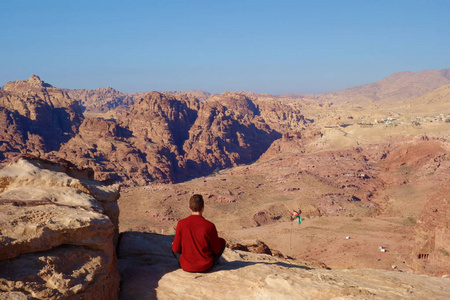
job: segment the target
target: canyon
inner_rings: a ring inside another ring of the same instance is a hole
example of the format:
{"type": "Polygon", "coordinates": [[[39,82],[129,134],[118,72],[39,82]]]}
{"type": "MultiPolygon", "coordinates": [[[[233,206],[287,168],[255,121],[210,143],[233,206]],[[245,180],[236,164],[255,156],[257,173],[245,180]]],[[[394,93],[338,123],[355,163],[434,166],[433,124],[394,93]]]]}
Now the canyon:
{"type": "MultiPolygon", "coordinates": [[[[430,298],[443,299],[450,294],[448,290],[438,291],[447,283],[450,272],[448,261],[450,246],[449,220],[450,164],[450,71],[444,70],[396,73],[378,82],[337,92],[315,95],[271,95],[248,92],[227,92],[220,95],[197,91],[175,92],[122,93],[111,88],[92,90],[71,90],[55,88],[34,75],[28,80],[9,82],[0,91],[0,160],[3,172],[27,174],[36,162],[68,174],[90,181],[89,186],[111,190],[120,214],[111,215],[106,208],[83,202],[83,209],[99,215],[99,209],[112,223],[97,230],[109,233],[110,246],[98,257],[110,257],[119,233],[128,245],[139,245],[132,249],[118,242],[118,271],[122,276],[122,299],[147,299],[129,294],[133,289],[165,300],[183,293],[202,298],[219,275],[229,284],[235,278],[253,277],[258,284],[249,283],[243,287],[249,299],[263,291],[292,298],[296,289],[308,290],[308,281],[331,292],[323,295],[313,288],[304,298],[317,295],[317,299],[344,296],[395,298],[395,288],[410,285],[396,295],[406,298],[420,297],[422,288],[434,291],[430,298]],[[202,193],[206,200],[205,217],[216,224],[220,234],[230,242],[224,257],[228,264],[216,272],[196,278],[176,270],[166,252],[177,221],[188,215],[187,201],[192,193],[202,193]],[[267,245],[273,255],[242,252],[231,247],[232,243],[251,244],[257,240],[267,245]],[[301,209],[302,224],[291,221],[291,211],[301,209]],[[175,281],[187,282],[177,289],[170,284],[175,281]],[[378,285],[361,277],[373,276],[378,285]],[[21,166],[11,171],[19,156],[21,166]],[[398,282],[398,286],[388,286],[389,279],[398,282]],[[23,161],[24,157],[33,157],[30,164],[23,161]],[[283,291],[276,289],[279,284],[287,288],[283,291]],[[146,288],[142,280],[151,280],[146,288]],[[143,253],[142,247],[155,256],[143,253]]],[[[41,209],[52,207],[46,203],[65,201],[68,192],[54,190],[33,194],[28,187],[25,194],[2,191],[2,209],[24,215],[31,214],[20,210],[30,208],[22,201],[48,201],[32,204],[41,209]]],[[[22,255],[19,246],[11,246],[2,229],[2,262],[22,255]]],[[[53,180],[52,186],[72,185],[77,181],[64,179],[64,184],[53,180]]],[[[92,194],[93,189],[82,184],[76,187],[84,193],[92,194]]],[[[10,175],[5,176],[0,187],[11,186],[10,175]]],[[[56,250],[39,249],[35,251],[59,251],[67,246],[56,246],[56,250]]],[[[216,294],[228,293],[225,284],[216,294]]],[[[21,239],[20,231],[10,239],[21,239]]],[[[30,219],[18,217],[24,225],[30,219]]],[[[85,243],[75,239],[73,246],[85,243]]],[[[23,234],[24,239],[36,239],[23,234]]],[[[110,280],[117,283],[118,275],[110,280]]]]}

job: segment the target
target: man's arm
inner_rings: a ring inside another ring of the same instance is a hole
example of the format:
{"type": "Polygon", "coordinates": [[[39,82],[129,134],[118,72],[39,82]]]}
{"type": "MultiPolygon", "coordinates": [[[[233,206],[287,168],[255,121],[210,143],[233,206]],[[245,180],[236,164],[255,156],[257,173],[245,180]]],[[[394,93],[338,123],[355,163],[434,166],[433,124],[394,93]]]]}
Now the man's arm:
{"type": "Polygon", "coordinates": [[[181,236],[180,232],[179,223],[177,225],[176,232],[173,243],[172,244],[172,251],[174,252],[181,253],[181,236]]]}
{"type": "Polygon", "coordinates": [[[217,254],[221,252],[225,245],[225,240],[222,238],[220,238],[219,239],[217,230],[214,224],[212,229],[210,237],[211,239],[211,244],[212,250],[214,254],[217,254]]]}

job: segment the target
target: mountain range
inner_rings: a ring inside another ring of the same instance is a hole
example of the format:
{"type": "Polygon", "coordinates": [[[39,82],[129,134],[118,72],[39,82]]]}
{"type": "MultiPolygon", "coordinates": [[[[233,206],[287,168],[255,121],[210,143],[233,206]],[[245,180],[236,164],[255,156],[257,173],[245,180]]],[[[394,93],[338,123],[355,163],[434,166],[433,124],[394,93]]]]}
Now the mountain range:
{"type": "Polygon", "coordinates": [[[450,69],[433,71],[409,72],[396,73],[378,82],[337,92],[315,95],[263,95],[247,92],[224,93],[220,95],[197,91],[175,92],[157,92],[125,94],[111,88],[103,88],[95,90],[70,90],[56,88],[33,75],[28,80],[9,82],[0,90],[0,121],[4,129],[0,136],[0,159],[4,161],[20,153],[34,154],[39,157],[65,159],[85,168],[92,168],[99,180],[123,182],[128,185],[140,185],[150,182],[178,182],[209,174],[214,171],[256,161],[274,141],[284,136],[295,136],[299,138],[318,134],[314,124],[321,116],[305,116],[304,112],[314,110],[325,103],[345,101],[356,103],[366,100],[393,102],[422,96],[450,82],[450,69]]]}

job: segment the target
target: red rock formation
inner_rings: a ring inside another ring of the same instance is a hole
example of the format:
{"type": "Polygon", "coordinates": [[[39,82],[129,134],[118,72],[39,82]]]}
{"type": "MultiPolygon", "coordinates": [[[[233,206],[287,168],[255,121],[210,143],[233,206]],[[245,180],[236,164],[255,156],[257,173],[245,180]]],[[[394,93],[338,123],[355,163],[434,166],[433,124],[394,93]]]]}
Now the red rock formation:
{"type": "Polygon", "coordinates": [[[299,109],[270,100],[259,101],[238,93],[227,93],[210,97],[209,94],[192,92],[168,94],[153,92],[139,98],[137,94],[128,96],[110,88],[91,91],[82,90],[68,91],[57,89],[42,81],[36,75],[27,80],[7,83],[0,93],[0,121],[7,129],[0,133],[2,159],[10,158],[18,153],[27,152],[46,158],[59,157],[73,162],[80,166],[92,168],[95,172],[98,180],[113,180],[124,181],[132,185],[144,184],[152,181],[173,182],[208,174],[216,170],[254,161],[281,135],[270,126],[285,131],[302,129],[305,123],[299,109]],[[68,93],[86,105],[89,110],[102,112],[117,107],[108,114],[115,119],[88,118],[82,123],[81,107],[69,97],[68,93]],[[186,96],[200,94],[201,100],[186,96]]]}
{"type": "MultiPolygon", "coordinates": [[[[9,111],[9,123],[21,127],[16,139],[17,149],[21,150],[26,149],[35,154],[59,149],[62,143],[66,142],[76,134],[83,118],[80,107],[76,101],[71,100],[65,92],[50,85],[40,80],[38,76],[33,75],[30,79],[23,81],[8,82],[0,92],[0,107],[3,107],[4,113],[9,111]]],[[[11,140],[11,131],[6,135],[5,140],[11,140]]]]}
{"type": "Polygon", "coordinates": [[[255,161],[261,154],[265,152],[272,142],[281,135],[273,130],[266,124],[261,116],[257,106],[248,98],[242,95],[225,93],[225,94],[212,96],[199,111],[197,120],[189,131],[189,140],[184,144],[183,149],[186,154],[185,159],[190,171],[192,175],[202,175],[210,172],[217,168],[225,168],[235,166],[239,164],[255,161]]]}

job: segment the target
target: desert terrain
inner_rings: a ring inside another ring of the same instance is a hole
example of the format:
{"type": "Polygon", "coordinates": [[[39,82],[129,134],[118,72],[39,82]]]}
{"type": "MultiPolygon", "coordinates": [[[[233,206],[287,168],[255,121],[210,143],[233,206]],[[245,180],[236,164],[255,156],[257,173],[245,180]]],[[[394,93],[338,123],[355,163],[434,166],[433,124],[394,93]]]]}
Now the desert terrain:
{"type": "MultiPolygon", "coordinates": [[[[279,250],[283,255],[301,260],[322,262],[331,268],[372,268],[424,272],[415,265],[417,248],[417,224],[429,222],[430,215],[422,214],[430,198],[439,193],[448,194],[450,169],[448,158],[437,167],[436,160],[440,157],[448,157],[450,124],[431,118],[417,126],[402,120],[434,116],[439,119],[443,108],[431,109],[428,105],[411,107],[396,104],[392,106],[356,108],[349,105],[340,105],[330,110],[311,109],[311,115],[304,111],[306,117],[318,120],[313,129],[322,133],[305,140],[288,137],[275,141],[264,155],[257,161],[251,164],[227,169],[208,176],[177,184],[156,184],[123,190],[119,203],[121,211],[120,231],[142,231],[173,234],[177,220],[188,215],[187,201],[191,194],[200,193],[206,196],[207,206],[205,216],[216,224],[220,234],[228,240],[261,240],[272,249],[279,250]],[[303,221],[300,225],[290,219],[290,212],[302,209],[303,221]],[[399,120],[399,124],[391,125],[375,122],[384,118],[399,120]],[[387,251],[382,253],[380,247],[387,251]]],[[[449,263],[438,271],[430,269],[427,273],[439,276],[449,272],[449,263]]],[[[440,204],[443,211],[448,212],[448,201],[445,197],[440,204]]],[[[445,244],[441,246],[443,258],[448,257],[445,244]]],[[[448,229],[448,219],[443,219],[443,227],[448,229]]]]}
{"type": "Polygon", "coordinates": [[[238,92],[215,95],[197,91],[124,94],[111,88],[92,90],[65,90],[54,87],[34,75],[27,80],[7,83],[0,91],[0,123],[4,129],[0,134],[0,159],[4,165],[19,155],[27,154],[83,168],[98,180],[106,184],[119,183],[121,187],[119,231],[173,235],[178,220],[188,215],[187,201],[193,193],[202,193],[206,200],[205,217],[215,223],[221,236],[232,242],[259,240],[288,258],[323,264],[332,269],[374,268],[439,276],[450,275],[448,199],[450,188],[450,79],[449,70],[445,70],[396,73],[378,82],[337,92],[317,95],[272,95],[238,92]],[[302,224],[291,220],[292,210],[302,210],[302,224]]]}

